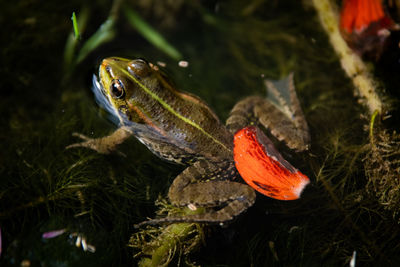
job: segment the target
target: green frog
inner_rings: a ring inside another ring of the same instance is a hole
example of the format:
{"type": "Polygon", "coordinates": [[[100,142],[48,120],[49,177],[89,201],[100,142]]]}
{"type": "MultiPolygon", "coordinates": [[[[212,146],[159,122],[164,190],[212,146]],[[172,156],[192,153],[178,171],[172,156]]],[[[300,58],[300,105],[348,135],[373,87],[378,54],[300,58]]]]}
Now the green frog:
{"type": "Polygon", "coordinates": [[[309,138],[308,127],[296,96],[293,83],[293,75],[280,82],[266,81],[266,85],[273,97],[269,100],[259,96],[253,96],[243,99],[234,106],[225,125],[218,118],[208,105],[198,97],[189,93],[178,91],[165,74],[152,64],[142,59],[133,60],[116,57],[103,59],[100,65],[98,79],[94,79],[94,90],[97,100],[118,122],[119,128],[109,136],[93,139],[80,134],[74,134],[84,141],[67,147],[86,147],[105,154],[116,151],[116,146],[133,135],[151,151],[162,159],[187,166],[185,170],[176,177],[169,189],[168,198],[173,205],[194,209],[204,207],[205,213],[180,216],[172,216],[148,221],[143,223],[185,222],[222,223],[230,221],[254,204],[256,196],[255,191],[249,186],[241,182],[233,158],[233,134],[238,130],[250,124],[261,125],[279,140],[284,141],[289,148],[301,151],[308,148],[309,138]],[[290,89],[287,98],[277,93],[282,84],[290,89]]]}

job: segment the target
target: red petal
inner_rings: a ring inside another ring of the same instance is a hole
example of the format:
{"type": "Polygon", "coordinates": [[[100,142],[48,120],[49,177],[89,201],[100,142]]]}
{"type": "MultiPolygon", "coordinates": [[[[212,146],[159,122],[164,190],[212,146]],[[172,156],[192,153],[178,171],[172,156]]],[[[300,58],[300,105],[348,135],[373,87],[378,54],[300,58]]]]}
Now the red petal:
{"type": "Polygon", "coordinates": [[[371,23],[376,22],[386,17],[384,12],[381,0],[343,0],[343,5],[341,13],[341,19],[340,24],[342,29],[351,34],[353,31],[360,32],[368,27],[371,23]]]}
{"type": "Polygon", "coordinates": [[[234,137],[234,158],[236,167],[243,179],[253,188],[259,192],[269,197],[281,200],[294,200],[299,198],[306,185],[310,182],[309,178],[293,167],[290,163],[286,161],[274,147],[272,143],[264,133],[256,127],[251,126],[242,129],[237,132],[234,137]]]}

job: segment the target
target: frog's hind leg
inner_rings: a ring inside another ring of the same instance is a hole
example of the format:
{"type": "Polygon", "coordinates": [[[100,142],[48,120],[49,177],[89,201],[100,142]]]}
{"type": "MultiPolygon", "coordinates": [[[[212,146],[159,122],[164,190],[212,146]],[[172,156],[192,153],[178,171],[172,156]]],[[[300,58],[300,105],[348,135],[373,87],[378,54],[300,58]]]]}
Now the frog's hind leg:
{"type": "Polygon", "coordinates": [[[188,206],[192,208],[201,207],[205,207],[207,212],[198,214],[177,216],[169,216],[165,218],[155,219],[139,223],[136,227],[147,224],[171,223],[180,222],[220,223],[230,221],[253,205],[256,197],[255,191],[247,185],[226,180],[228,176],[236,176],[236,171],[231,163],[223,163],[217,164],[204,161],[199,161],[194,164],[183,171],[174,181],[170,188],[169,197],[171,203],[177,206],[188,206]]]}
{"type": "Polygon", "coordinates": [[[294,87],[293,74],[291,74],[284,79],[279,81],[265,80],[265,84],[267,88],[267,98],[256,96],[247,97],[239,102],[234,106],[226,123],[227,127],[231,133],[235,133],[236,131],[252,124],[259,124],[263,126],[275,137],[280,141],[284,141],[289,148],[299,151],[307,150],[310,142],[308,126],[303,113],[294,87]]]}
{"type": "MultiPolygon", "coordinates": [[[[233,200],[220,210],[197,214],[178,216],[170,216],[163,218],[147,220],[135,225],[135,228],[138,228],[144,225],[151,225],[167,223],[177,223],[181,222],[194,223],[222,224],[232,220],[239,215],[249,207],[252,206],[254,201],[246,200],[244,197],[233,200]]],[[[255,200],[255,192],[248,186],[243,184],[235,183],[238,185],[245,188],[253,194],[255,200]]],[[[215,185],[218,186],[218,184],[215,185]]]]}
{"type": "Polygon", "coordinates": [[[263,104],[266,100],[259,96],[250,96],[238,102],[232,109],[228,118],[226,122],[226,126],[229,131],[233,134],[237,132],[238,130],[250,125],[251,124],[258,123],[254,113],[254,107],[263,104]]]}

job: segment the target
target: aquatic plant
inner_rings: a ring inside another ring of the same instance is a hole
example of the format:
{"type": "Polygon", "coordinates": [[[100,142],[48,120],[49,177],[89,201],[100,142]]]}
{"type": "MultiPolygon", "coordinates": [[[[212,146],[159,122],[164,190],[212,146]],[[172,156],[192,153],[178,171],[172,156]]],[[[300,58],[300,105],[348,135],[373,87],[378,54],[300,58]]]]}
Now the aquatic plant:
{"type": "Polygon", "coordinates": [[[378,203],[386,210],[390,211],[392,218],[400,223],[400,189],[400,136],[397,132],[386,129],[379,122],[378,125],[370,129],[370,142],[367,146],[368,151],[363,159],[365,168],[366,175],[368,182],[366,186],[366,190],[368,194],[377,199],[378,203]]]}

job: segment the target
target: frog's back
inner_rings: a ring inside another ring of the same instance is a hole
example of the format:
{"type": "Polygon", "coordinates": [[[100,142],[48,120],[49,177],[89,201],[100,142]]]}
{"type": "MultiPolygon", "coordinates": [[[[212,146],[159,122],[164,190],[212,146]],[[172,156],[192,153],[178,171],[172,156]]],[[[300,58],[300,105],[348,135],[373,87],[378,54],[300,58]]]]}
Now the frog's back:
{"type": "MultiPolygon", "coordinates": [[[[152,128],[160,133],[161,140],[165,138],[165,146],[171,146],[171,150],[176,154],[181,154],[180,158],[187,156],[191,158],[206,158],[212,160],[219,160],[231,158],[233,140],[232,136],[214,113],[201,99],[186,93],[180,92],[176,90],[168,84],[165,84],[161,81],[159,85],[152,88],[153,97],[149,97],[149,94],[146,95],[143,91],[139,92],[136,103],[143,110],[147,110],[147,114],[151,114],[151,118],[148,118],[149,122],[154,125],[152,128]],[[179,149],[183,152],[179,153],[179,149]]],[[[150,144],[146,145],[156,153],[160,153],[159,149],[152,149],[150,144]]]]}

